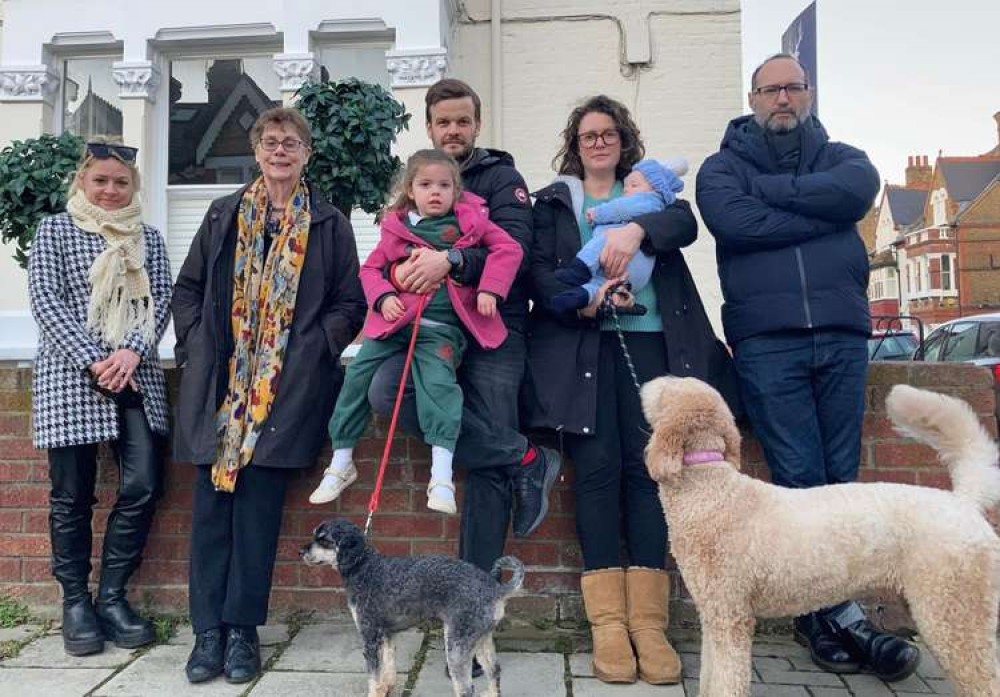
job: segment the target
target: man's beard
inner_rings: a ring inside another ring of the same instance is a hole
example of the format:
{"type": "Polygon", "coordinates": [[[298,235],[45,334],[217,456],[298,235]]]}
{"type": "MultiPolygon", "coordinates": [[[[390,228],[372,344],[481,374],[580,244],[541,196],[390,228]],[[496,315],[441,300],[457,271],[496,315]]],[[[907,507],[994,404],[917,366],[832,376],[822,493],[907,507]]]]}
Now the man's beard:
{"type": "Polygon", "coordinates": [[[755,119],[762,128],[773,133],[787,133],[792,131],[799,127],[808,116],[808,111],[801,113],[790,111],[784,111],[782,112],[777,112],[766,117],[762,117],[755,114],[755,119]],[[793,118],[780,120],[776,119],[777,115],[789,115],[793,118]]]}
{"type": "Polygon", "coordinates": [[[437,148],[440,150],[445,150],[445,152],[450,152],[444,149],[444,145],[461,145],[462,149],[451,156],[460,164],[463,164],[471,155],[475,147],[474,143],[454,142],[452,143],[444,143],[437,148]]]}

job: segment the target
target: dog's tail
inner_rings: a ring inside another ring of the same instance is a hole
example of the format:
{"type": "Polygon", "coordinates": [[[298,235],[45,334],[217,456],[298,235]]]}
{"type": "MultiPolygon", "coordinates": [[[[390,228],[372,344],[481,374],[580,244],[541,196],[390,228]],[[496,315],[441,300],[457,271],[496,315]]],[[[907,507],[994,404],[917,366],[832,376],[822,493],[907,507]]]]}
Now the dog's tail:
{"type": "Polygon", "coordinates": [[[525,568],[522,562],[514,556],[505,556],[498,559],[494,564],[491,571],[491,575],[501,586],[501,595],[505,597],[512,595],[520,590],[522,586],[525,573],[525,568]],[[502,572],[505,568],[513,572],[510,580],[506,583],[502,583],[502,572]]]}
{"type": "Polygon", "coordinates": [[[949,470],[955,494],[969,501],[983,511],[994,506],[1000,499],[1000,473],[997,444],[982,425],[970,406],[960,399],[903,385],[897,385],[892,388],[886,402],[889,416],[899,432],[934,447],[949,470]]]}

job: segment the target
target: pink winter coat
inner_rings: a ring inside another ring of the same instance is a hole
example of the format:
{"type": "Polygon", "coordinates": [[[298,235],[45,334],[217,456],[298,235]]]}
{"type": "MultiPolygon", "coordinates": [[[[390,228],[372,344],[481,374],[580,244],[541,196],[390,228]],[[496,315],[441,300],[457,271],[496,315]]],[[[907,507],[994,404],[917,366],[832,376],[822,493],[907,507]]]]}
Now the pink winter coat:
{"type": "MultiPolygon", "coordinates": [[[[466,191],[454,207],[461,235],[452,246],[457,249],[484,245],[489,251],[478,287],[458,285],[448,276],[445,285],[457,316],[475,339],[485,349],[497,348],[506,338],[507,332],[499,313],[490,319],[477,312],[477,292],[489,292],[505,300],[524,256],[520,245],[500,227],[490,221],[484,200],[466,191]]],[[[409,257],[409,250],[416,246],[431,248],[429,244],[409,230],[404,221],[405,212],[391,212],[382,220],[380,240],[361,268],[360,278],[369,307],[363,333],[366,338],[383,339],[414,321],[420,295],[399,291],[385,276],[384,270],[395,262],[409,257]],[[396,293],[405,306],[404,316],[394,322],[387,322],[373,305],[387,293],[396,293]]]]}

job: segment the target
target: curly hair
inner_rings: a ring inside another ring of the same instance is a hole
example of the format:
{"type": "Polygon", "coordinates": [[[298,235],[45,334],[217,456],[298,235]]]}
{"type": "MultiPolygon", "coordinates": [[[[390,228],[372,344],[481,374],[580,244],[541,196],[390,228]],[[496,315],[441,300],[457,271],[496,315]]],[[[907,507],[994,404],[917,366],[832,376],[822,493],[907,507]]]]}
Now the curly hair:
{"type": "Polygon", "coordinates": [[[645,150],[639,130],[625,105],[605,95],[598,95],[589,98],[571,112],[566,127],[562,132],[563,144],[551,163],[553,167],[560,175],[571,175],[582,179],[585,173],[579,152],[580,147],[578,135],[578,131],[581,121],[587,114],[595,112],[605,114],[611,118],[620,134],[621,154],[615,173],[616,179],[623,180],[635,164],[644,158],[645,150]]]}

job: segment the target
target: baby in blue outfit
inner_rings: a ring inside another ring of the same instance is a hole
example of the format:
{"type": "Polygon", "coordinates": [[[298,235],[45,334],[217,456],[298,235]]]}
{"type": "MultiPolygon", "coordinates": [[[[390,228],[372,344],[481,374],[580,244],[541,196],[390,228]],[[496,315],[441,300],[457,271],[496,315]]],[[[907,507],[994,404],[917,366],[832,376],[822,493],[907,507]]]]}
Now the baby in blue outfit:
{"type": "MultiPolygon", "coordinates": [[[[637,163],[625,178],[623,195],[586,211],[587,219],[595,227],[593,236],[570,263],[555,271],[556,278],[563,283],[581,286],[558,294],[552,300],[552,307],[561,313],[583,308],[593,301],[600,286],[607,280],[599,264],[599,257],[607,241],[606,230],[620,227],[639,216],[662,211],[665,207],[673,204],[678,193],[683,190],[683,182],[678,178],[688,171],[688,162],[683,158],[675,158],[662,162],[649,159],[637,163]]],[[[633,292],[637,292],[647,285],[652,274],[655,258],[639,250],[627,266],[628,281],[633,292]]],[[[646,308],[635,306],[622,314],[643,314],[646,308]]]]}

